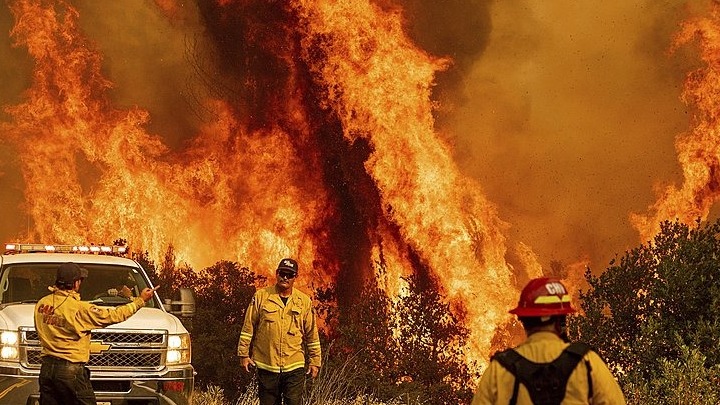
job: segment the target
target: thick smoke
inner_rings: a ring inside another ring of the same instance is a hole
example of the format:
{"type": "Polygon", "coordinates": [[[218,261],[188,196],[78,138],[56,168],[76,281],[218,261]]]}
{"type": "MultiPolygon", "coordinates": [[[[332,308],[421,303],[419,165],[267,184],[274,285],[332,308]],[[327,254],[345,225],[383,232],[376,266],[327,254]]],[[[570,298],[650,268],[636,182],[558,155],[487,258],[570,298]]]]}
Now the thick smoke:
{"type": "Polygon", "coordinates": [[[599,270],[603,269],[610,259],[641,242],[629,221],[628,213],[643,212],[655,201],[654,188],[658,183],[678,182],[678,168],[674,144],[675,137],[689,127],[690,114],[679,99],[683,81],[693,62],[691,52],[666,53],[680,21],[701,10],[681,1],[657,3],[650,1],[612,2],[608,3],[565,1],[556,2],[504,1],[494,3],[491,9],[492,28],[486,48],[463,77],[462,83],[453,90],[463,97],[463,104],[453,112],[446,128],[456,139],[456,156],[461,167],[484,186],[490,200],[498,204],[501,217],[511,224],[510,239],[530,244],[545,269],[553,260],[568,264],[582,260],[599,270]]]}
{"type": "MultiPolygon", "coordinates": [[[[21,213],[23,199],[23,190],[21,177],[18,168],[17,154],[12,146],[3,142],[4,137],[0,133],[0,209],[3,213],[3,217],[0,221],[0,237],[4,241],[15,237],[17,233],[26,228],[27,217],[21,213]]],[[[8,37],[5,35],[0,37],[0,106],[19,102],[23,90],[29,85],[30,73],[32,66],[25,52],[12,47],[8,37]]],[[[8,9],[0,6],[0,32],[5,33],[9,32],[13,23],[12,17],[8,9]]],[[[0,108],[0,122],[4,121],[9,117],[0,108]]]]}
{"type": "Polygon", "coordinates": [[[111,93],[114,103],[120,107],[138,106],[151,112],[148,132],[165,137],[165,143],[172,147],[181,147],[183,141],[197,134],[200,117],[196,112],[196,98],[201,90],[194,83],[195,70],[193,64],[189,63],[192,49],[201,33],[193,3],[186,3],[186,13],[171,20],[164,14],[162,9],[149,2],[123,1],[106,3],[88,0],[74,2],[80,15],[79,23],[82,30],[98,48],[104,59],[104,74],[115,84],[111,93]]]}

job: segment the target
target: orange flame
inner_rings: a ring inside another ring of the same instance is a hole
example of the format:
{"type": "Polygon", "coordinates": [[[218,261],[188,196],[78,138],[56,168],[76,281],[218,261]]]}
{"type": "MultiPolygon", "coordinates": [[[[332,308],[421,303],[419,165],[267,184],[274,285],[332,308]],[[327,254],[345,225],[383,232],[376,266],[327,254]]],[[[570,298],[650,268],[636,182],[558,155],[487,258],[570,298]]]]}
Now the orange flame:
{"type": "MultiPolygon", "coordinates": [[[[36,63],[32,84],[22,104],[5,108],[14,121],[3,128],[21,152],[27,209],[35,228],[24,238],[71,243],[110,241],[121,235],[159,259],[171,243],[178,259],[199,267],[220,259],[235,260],[260,273],[273,269],[280,257],[288,255],[299,257],[302,285],[341,284],[349,272],[373,276],[378,262],[387,272],[377,281],[395,296],[401,292],[400,277],[413,271],[411,251],[439,278],[452,307],[466,315],[465,320],[472,334],[468,359],[485,363],[497,327],[506,323],[517,295],[511,270],[505,261],[505,226],[476,183],[462,176],[452,159],[450,148],[435,134],[431,96],[434,74],[449,62],[436,59],[415,47],[404,33],[400,12],[382,10],[368,1],[295,1],[288,9],[299,21],[287,37],[299,37],[298,44],[272,47],[287,79],[274,89],[282,93],[266,102],[283,101],[274,122],[261,122],[232,98],[210,97],[200,102],[217,117],[203,128],[182,151],[171,151],[160,136],[146,132],[150,114],[140,108],[118,109],[107,96],[112,84],[102,76],[102,58],[77,27],[78,12],[65,1],[13,0],[10,7],[17,22],[12,32],[17,46],[25,46],[36,63]],[[339,139],[332,138],[335,124],[339,124],[339,139]]],[[[222,13],[233,13],[236,2],[225,0],[215,5],[222,13]]],[[[177,7],[165,0],[158,3],[169,16],[177,13],[177,7]]],[[[256,81],[246,79],[242,85],[255,92],[262,90],[256,81]]]]}
{"type": "Polygon", "coordinates": [[[684,223],[691,224],[698,220],[706,220],[712,207],[720,197],[720,129],[720,99],[718,95],[720,91],[720,6],[713,2],[711,16],[690,20],[684,23],[674,42],[673,50],[693,40],[699,41],[700,57],[706,66],[688,74],[684,87],[682,98],[685,103],[696,107],[696,123],[692,131],[678,137],[675,144],[683,175],[683,183],[681,187],[671,185],[659,190],[658,201],[649,207],[650,213],[644,215],[638,214],[631,215],[631,221],[638,230],[643,241],[649,240],[659,232],[661,221],[677,219],[684,223]]]}
{"type": "MultiPolygon", "coordinates": [[[[137,109],[126,111],[113,108],[105,93],[111,85],[100,73],[101,58],[83,38],[76,25],[77,12],[63,1],[64,16],[33,1],[17,1],[11,6],[18,22],[12,34],[21,45],[25,44],[37,63],[32,88],[27,91],[27,103],[6,109],[16,120],[8,132],[20,146],[29,212],[35,223],[34,234],[26,237],[75,243],[89,241],[111,241],[119,234],[148,250],[152,257],[160,258],[168,244],[175,244],[178,259],[198,265],[207,265],[213,259],[240,257],[254,268],[274,268],[279,257],[292,254],[305,258],[304,265],[309,269],[318,243],[305,238],[328,211],[319,179],[299,170],[301,163],[293,150],[288,134],[277,128],[252,132],[242,129],[223,101],[209,101],[219,118],[205,129],[182,155],[172,155],[159,137],[147,133],[142,127],[149,121],[148,112],[137,109]],[[288,179],[298,180],[302,176],[303,190],[288,183],[288,179]],[[313,200],[305,199],[306,192],[313,192],[313,200]]],[[[332,265],[323,271],[333,275],[332,265]]]]}
{"type": "MultiPolygon", "coordinates": [[[[430,93],[434,72],[444,66],[445,61],[435,60],[413,46],[403,32],[400,16],[396,14],[386,15],[370,3],[347,1],[317,3],[302,1],[294,3],[308,27],[302,42],[305,55],[310,55],[319,47],[325,57],[311,67],[327,91],[329,104],[341,119],[344,136],[351,142],[364,137],[374,149],[365,166],[380,190],[384,214],[398,226],[405,241],[436,271],[451,301],[459,303],[470,302],[467,321],[471,326],[477,354],[490,352],[489,343],[497,325],[506,320],[506,311],[511,305],[507,289],[511,285],[510,272],[504,260],[505,248],[502,223],[498,220],[495,209],[484,197],[477,186],[461,176],[452,161],[449,149],[434,133],[430,93]]],[[[387,269],[399,278],[407,264],[403,266],[387,269]]]]}

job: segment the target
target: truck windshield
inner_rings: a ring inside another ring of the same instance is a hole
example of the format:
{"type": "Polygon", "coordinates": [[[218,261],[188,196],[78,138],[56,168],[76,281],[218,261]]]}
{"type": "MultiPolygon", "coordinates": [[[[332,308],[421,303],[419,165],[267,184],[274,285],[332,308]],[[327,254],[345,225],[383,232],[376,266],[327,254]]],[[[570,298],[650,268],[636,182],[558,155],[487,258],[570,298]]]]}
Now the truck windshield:
{"type": "MultiPolygon", "coordinates": [[[[120,305],[130,302],[130,297],[137,297],[144,288],[148,287],[148,283],[137,268],[125,266],[96,264],[81,264],[88,272],[88,277],[81,283],[80,292],[82,301],[89,301],[97,305],[120,305]]],[[[35,302],[44,296],[50,293],[48,287],[54,285],[58,263],[23,263],[4,266],[0,277],[0,303],[4,304],[15,302],[35,302]]],[[[157,307],[154,299],[146,303],[146,306],[157,307]]]]}

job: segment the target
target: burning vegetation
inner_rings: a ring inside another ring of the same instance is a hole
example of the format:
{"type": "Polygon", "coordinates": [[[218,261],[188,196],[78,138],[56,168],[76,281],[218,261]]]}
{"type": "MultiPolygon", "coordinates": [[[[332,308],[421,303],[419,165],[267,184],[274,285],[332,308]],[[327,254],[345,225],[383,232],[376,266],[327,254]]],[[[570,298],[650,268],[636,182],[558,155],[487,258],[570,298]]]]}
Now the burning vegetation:
{"type": "MultiPolygon", "coordinates": [[[[403,10],[394,2],[357,0],[276,2],[255,0],[200,1],[191,6],[181,1],[156,0],[153,18],[167,22],[165,29],[199,27],[178,48],[191,68],[179,92],[188,105],[166,104],[191,131],[179,131],[172,121],[159,126],[149,111],[124,98],[109,78],[104,51],[81,26],[83,15],[71,1],[8,0],[13,23],[10,33],[14,48],[26,50],[33,70],[21,101],[2,107],[7,120],[0,123],[1,139],[16,150],[22,176],[23,207],[29,218],[27,231],[17,235],[20,239],[63,243],[108,242],[121,237],[146,251],[152,260],[160,261],[172,245],[175,262],[200,269],[222,260],[237,262],[259,275],[268,275],[279,257],[292,256],[300,260],[300,285],[314,291],[331,291],[334,302],[327,310],[347,314],[356,304],[378,292],[389,298],[384,307],[419,308],[413,293],[423,285],[468,336],[447,351],[471,364],[483,365],[492,351],[514,340],[508,309],[512,307],[525,279],[556,270],[576,293],[584,262],[543,270],[531,248],[524,244],[514,251],[521,270],[508,263],[507,226],[476,181],[462,174],[454,161],[452,146],[436,129],[437,100],[432,97],[437,76],[458,61],[431,55],[410,40],[403,10]]],[[[666,187],[647,215],[637,214],[631,219],[645,241],[657,233],[662,219],[681,218],[684,222],[707,218],[718,195],[717,98],[718,13],[716,4],[712,16],[687,22],[676,41],[676,47],[699,37],[704,67],[689,74],[683,98],[699,110],[696,128],[676,140],[685,182],[681,188],[666,187]]],[[[413,340],[411,331],[396,330],[389,335],[413,340]]],[[[326,319],[331,330],[343,314],[326,319]]],[[[165,50],[147,59],[169,57],[165,50]]]]}
{"type": "MultiPolygon", "coordinates": [[[[339,308],[351,308],[368,279],[393,297],[402,296],[408,287],[406,279],[421,270],[436,280],[453,312],[472,332],[466,357],[484,362],[499,325],[505,324],[514,295],[514,278],[505,258],[503,223],[476,183],[459,173],[447,144],[435,133],[431,93],[435,74],[449,63],[417,48],[405,34],[400,10],[362,1],[269,3],[256,1],[200,2],[198,12],[206,32],[187,42],[187,56],[196,67],[191,88],[199,129],[176,148],[164,143],[164,134],[147,130],[152,118],[142,107],[123,107],[112,100],[113,85],[103,72],[103,54],[78,25],[82,16],[70,2],[10,1],[14,22],[11,34],[15,46],[26,48],[34,64],[32,79],[21,103],[4,107],[11,120],[3,125],[4,137],[18,147],[25,190],[25,207],[33,223],[24,239],[78,243],[82,241],[109,241],[121,235],[159,259],[171,243],[178,260],[200,268],[220,259],[234,260],[260,273],[271,269],[278,257],[293,255],[301,261],[300,283],[313,288],[336,288],[339,308]]],[[[183,23],[182,3],[162,2],[159,7],[172,22],[183,23]]]]}

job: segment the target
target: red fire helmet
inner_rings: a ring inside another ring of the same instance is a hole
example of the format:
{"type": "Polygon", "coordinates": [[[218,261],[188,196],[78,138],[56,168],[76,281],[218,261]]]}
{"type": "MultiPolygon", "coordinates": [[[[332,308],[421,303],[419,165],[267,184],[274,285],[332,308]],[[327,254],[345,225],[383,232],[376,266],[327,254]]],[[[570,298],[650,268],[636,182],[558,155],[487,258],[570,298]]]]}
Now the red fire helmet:
{"type": "Polygon", "coordinates": [[[540,317],[556,315],[564,315],[577,312],[571,305],[571,298],[565,287],[559,280],[552,278],[545,277],[531,280],[524,288],[521,293],[518,306],[508,312],[521,317],[540,317]]]}

